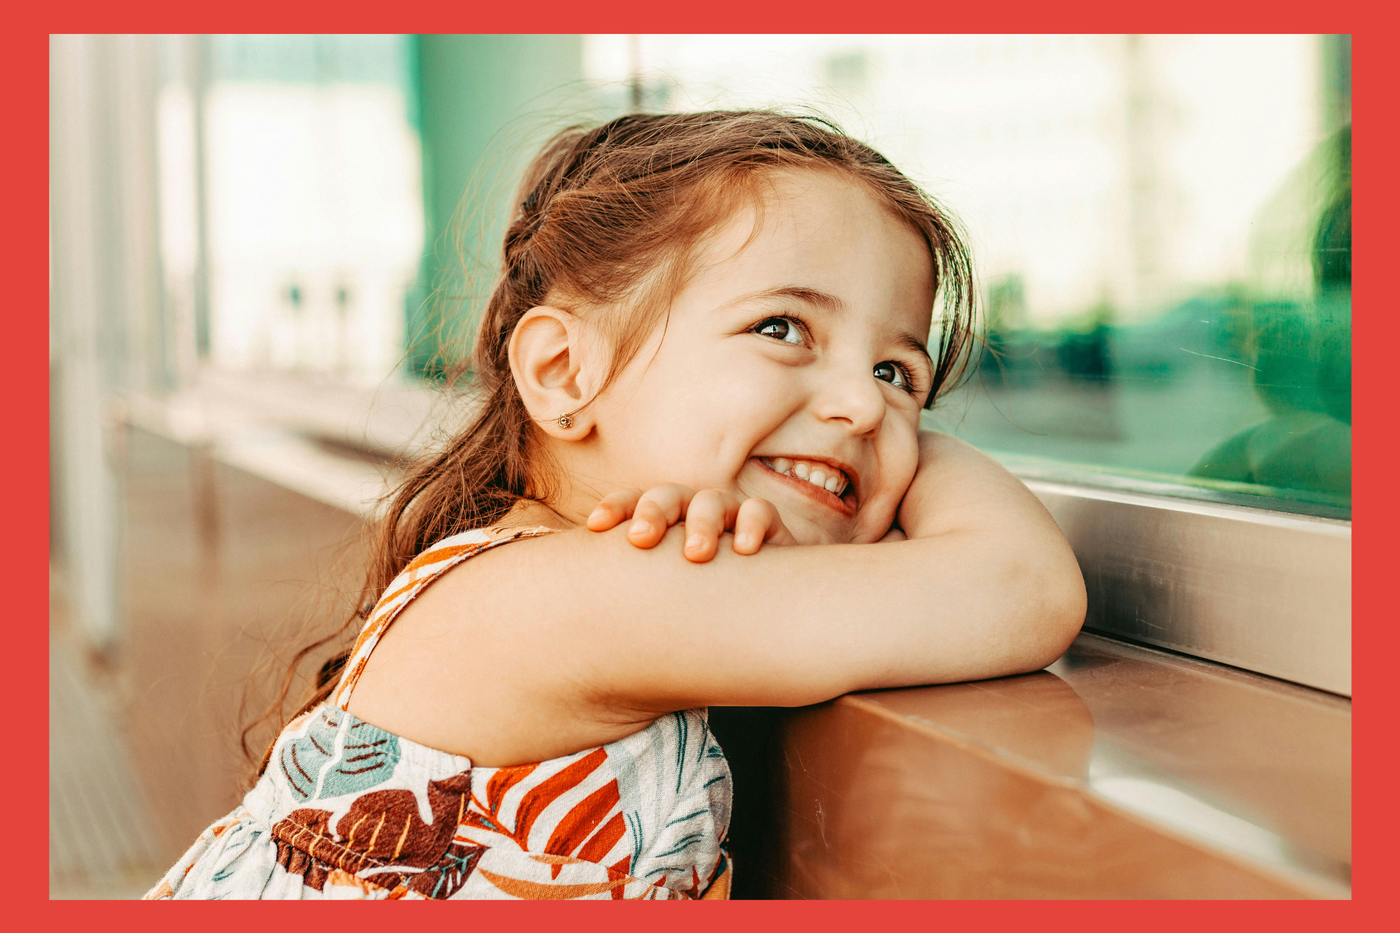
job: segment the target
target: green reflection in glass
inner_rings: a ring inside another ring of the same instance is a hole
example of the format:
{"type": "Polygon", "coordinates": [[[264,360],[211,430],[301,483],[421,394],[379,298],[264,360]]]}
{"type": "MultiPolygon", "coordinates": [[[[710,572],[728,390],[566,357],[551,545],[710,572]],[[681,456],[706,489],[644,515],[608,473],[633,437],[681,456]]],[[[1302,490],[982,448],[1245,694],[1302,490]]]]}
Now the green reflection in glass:
{"type": "Polygon", "coordinates": [[[1251,223],[1251,274],[1246,281],[1201,291],[1175,303],[1151,320],[1120,325],[1114,306],[1104,301],[1052,329],[1004,326],[1025,319],[1021,281],[1010,275],[989,284],[986,307],[990,324],[978,369],[968,388],[926,418],[928,425],[950,430],[1011,460],[1023,473],[1190,494],[1340,517],[1349,516],[1351,487],[1351,225],[1350,126],[1326,139],[1289,177],[1251,223]]]}
{"type": "Polygon", "coordinates": [[[1252,315],[1253,386],[1269,411],[1269,418],[1238,433],[1208,452],[1191,470],[1191,476],[1272,487],[1280,495],[1331,497],[1349,502],[1351,487],[1351,366],[1350,353],[1351,229],[1350,128],[1328,141],[1321,154],[1329,164],[1321,182],[1328,188],[1315,228],[1311,251],[1315,285],[1312,303],[1257,303],[1252,315]]]}

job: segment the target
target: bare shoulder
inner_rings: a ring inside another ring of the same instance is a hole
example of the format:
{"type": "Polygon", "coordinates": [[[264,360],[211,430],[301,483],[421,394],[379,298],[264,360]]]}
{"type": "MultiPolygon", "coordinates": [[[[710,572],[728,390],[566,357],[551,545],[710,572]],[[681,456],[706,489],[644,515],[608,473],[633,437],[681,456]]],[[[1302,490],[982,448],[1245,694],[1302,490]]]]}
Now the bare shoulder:
{"type": "Polygon", "coordinates": [[[471,757],[476,763],[495,766],[543,760],[622,738],[647,724],[649,717],[620,715],[606,703],[594,701],[596,692],[574,662],[578,652],[569,652],[570,586],[577,586],[577,574],[557,572],[572,561],[597,562],[603,553],[627,542],[595,540],[610,537],[577,530],[526,537],[483,550],[441,574],[401,611],[374,651],[351,697],[350,709],[357,717],[422,744],[471,757]]]}

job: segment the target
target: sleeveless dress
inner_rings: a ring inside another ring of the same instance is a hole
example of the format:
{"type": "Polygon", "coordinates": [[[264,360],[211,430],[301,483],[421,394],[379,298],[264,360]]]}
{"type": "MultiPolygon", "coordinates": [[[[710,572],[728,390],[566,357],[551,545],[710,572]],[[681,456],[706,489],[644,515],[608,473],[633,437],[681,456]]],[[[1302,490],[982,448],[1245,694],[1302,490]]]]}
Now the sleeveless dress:
{"type": "Polygon", "coordinates": [[[729,767],[701,709],[667,714],[628,738],[552,760],[509,767],[474,767],[468,758],[421,745],[356,718],[346,707],[374,647],[398,613],[441,574],[477,553],[509,542],[550,533],[542,528],[474,530],[443,540],[418,556],[384,592],[349,656],[337,688],[327,701],[284,726],[262,777],[230,814],[212,824],[145,898],[149,899],[452,898],[539,899],[707,899],[728,897],[730,865],[722,843],[727,833],[732,790],[729,767]]]}

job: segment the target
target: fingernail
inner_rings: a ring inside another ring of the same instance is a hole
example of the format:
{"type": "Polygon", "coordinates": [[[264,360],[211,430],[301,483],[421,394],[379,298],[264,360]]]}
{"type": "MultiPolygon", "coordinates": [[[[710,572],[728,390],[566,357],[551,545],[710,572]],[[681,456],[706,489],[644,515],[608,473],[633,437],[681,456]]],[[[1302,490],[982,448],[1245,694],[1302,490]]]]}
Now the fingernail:
{"type": "Polygon", "coordinates": [[[629,529],[629,535],[640,534],[644,533],[650,530],[650,523],[645,520],[638,519],[633,522],[629,529]]]}
{"type": "Polygon", "coordinates": [[[686,549],[691,550],[698,550],[704,545],[704,540],[703,535],[695,534],[690,536],[689,536],[686,542],[686,549]]]}
{"type": "Polygon", "coordinates": [[[743,549],[748,549],[752,548],[755,542],[755,538],[752,534],[747,533],[736,536],[736,545],[743,549]]]}
{"type": "Polygon", "coordinates": [[[590,513],[589,518],[590,520],[597,517],[600,517],[604,514],[605,510],[603,506],[599,505],[590,513]]]}

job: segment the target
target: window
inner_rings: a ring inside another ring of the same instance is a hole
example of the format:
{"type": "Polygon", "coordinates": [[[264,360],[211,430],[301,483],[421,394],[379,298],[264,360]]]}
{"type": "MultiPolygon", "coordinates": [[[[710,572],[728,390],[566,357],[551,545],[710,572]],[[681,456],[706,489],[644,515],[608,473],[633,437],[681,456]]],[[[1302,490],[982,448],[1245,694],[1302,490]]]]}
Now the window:
{"type": "Polygon", "coordinates": [[[373,383],[393,372],[403,353],[405,305],[418,270],[424,237],[421,170],[410,36],[169,36],[164,45],[165,73],[159,104],[163,260],[169,301],[178,327],[195,333],[196,339],[173,343],[197,347],[223,370],[284,370],[373,383]],[[206,232],[207,310],[196,307],[200,211],[206,232]],[[195,170],[202,149],[205,171],[195,170]]]}
{"type": "Polygon", "coordinates": [[[879,148],[963,222],[978,260],[987,343],[968,382],[924,418],[998,456],[1040,494],[1072,541],[1091,587],[1088,627],[1343,693],[1350,692],[1350,42],[1347,36],[546,36],[169,37],[159,104],[163,310],[157,334],[185,374],[192,353],[225,370],[292,372],[376,385],[392,372],[433,378],[461,357],[459,341],[495,273],[501,233],[522,163],[551,131],[569,123],[605,120],[624,111],[757,106],[818,110],[879,148]]]}
{"type": "Polygon", "coordinates": [[[588,36],[584,44],[584,74],[601,85],[627,86],[644,107],[815,106],[885,153],[966,224],[979,263],[988,324],[985,352],[969,383],[925,419],[999,455],[1023,474],[1345,518],[1350,516],[1350,227],[1349,36],[588,36]]]}

